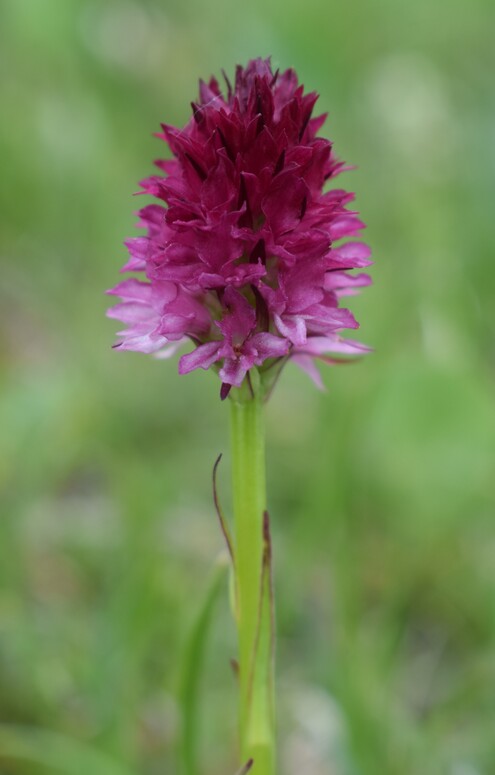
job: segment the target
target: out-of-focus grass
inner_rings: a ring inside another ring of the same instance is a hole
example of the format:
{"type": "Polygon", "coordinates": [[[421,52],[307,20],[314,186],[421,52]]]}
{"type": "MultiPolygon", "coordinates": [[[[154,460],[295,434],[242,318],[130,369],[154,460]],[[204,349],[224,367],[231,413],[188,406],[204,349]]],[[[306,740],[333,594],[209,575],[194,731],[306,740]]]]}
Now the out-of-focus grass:
{"type": "MultiPolygon", "coordinates": [[[[177,771],[179,677],[184,645],[208,571],[222,546],[211,503],[210,478],[213,460],[227,445],[227,413],[212,375],[177,376],[174,364],[109,351],[116,325],[104,319],[104,289],[114,284],[125,254],[120,241],[133,230],[131,195],[161,149],[151,134],[161,121],[185,122],[198,77],[271,52],[277,66],[296,66],[307,86],[318,89],[338,153],[359,166],[341,182],[356,191],[377,261],[374,286],[351,304],[363,326],[361,337],[377,350],[362,364],[325,373],[328,393],[320,396],[296,369],[288,369],[269,408],[269,490],[274,532],[278,604],[281,761],[284,775],[487,775],[495,770],[494,462],[493,181],[494,162],[493,7],[491,0],[348,2],[209,2],[5,0],[0,7],[2,222],[0,481],[3,494],[0,554],[0,723],[0,770],[7,775],[54,772],[50,744],[66,759],[67,772],[79,771],[92,756],[144,775],[177,771]]],[[[227,664],[236,644],[226,599],[215,623],[204,685],[203,774],[233,771],[235,686],[227,664]]],[[[227,501],[228,463],[220,476],[227,501]]]]}

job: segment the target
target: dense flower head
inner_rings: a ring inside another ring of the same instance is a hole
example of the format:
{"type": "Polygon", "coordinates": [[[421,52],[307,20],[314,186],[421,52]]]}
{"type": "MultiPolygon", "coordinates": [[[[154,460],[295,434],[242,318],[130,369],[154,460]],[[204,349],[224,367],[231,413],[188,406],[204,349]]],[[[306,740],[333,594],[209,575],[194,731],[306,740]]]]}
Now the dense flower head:
{"type": "Polygon", "coordinates": [[[293,69],[274,73],[269,60],[255,59],[244,68],[238,66],[233,87],[226,76],[223,93],[216,79],[200,83],[198,102],[192,102],[192,117],[182,130],[166,124],[159,135],[169,146],[171,158],[155,162],[159,172],[141,182],[142,191],[158,201],[139,210],[139,224],[147,233],[126,242],[131,257],[121,271],[144,274],[146,280],[127,279],[108,292],[123,299],[107,313],[126,324],[115,347],[168,357],[185,343],[194,347],[179,359],[181,375],[197,368],[215,368],[222,382],[221,396],[225,397],[232,386],[240,387],[254,368],[268,385],[290,357],[319,383],[315,359],[337,363],[342,355],[360,355],[369,348],[341,336],[341,330],[359,327],[350,310],[338,306],[341,298],[370,283],[369,275],[350,271],[370,265],[368,245],[354,239],[365,225],[348,206],[355,196],[340,189],[328,189],[327,183],[345,167],[333,154],[332,143],[317,134],[327,116],[311,116],[318,95],[304,92],[293,69]]]}

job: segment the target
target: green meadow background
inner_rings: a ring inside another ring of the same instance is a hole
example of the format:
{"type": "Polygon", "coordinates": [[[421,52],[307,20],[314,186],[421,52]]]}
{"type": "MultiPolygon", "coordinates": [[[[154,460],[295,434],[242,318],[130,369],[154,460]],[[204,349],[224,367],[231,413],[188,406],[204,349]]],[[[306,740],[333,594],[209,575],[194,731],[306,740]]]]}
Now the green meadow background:
{"type": "MultiPolygon", "coordinates": [[[[288,367],[268,408],[268,482],[275,548],[278,636],[280,775],[492,775],[495,771],[495,575],[494,238],[495,108],[492,0],[303,0],[208,0],[3,0],[0,4],[1,333],[0,484],[0,775],[173,775],[180,772],[180,687],[188,636],[222,545],[211,497],[211,469],[218,452],[226,453],[219,473],[222,498],[229,512],[228,406],[219,402],[217,377],[202,372],[179,378],[176,363],[110,351],[117,323],[106,319],[104,290],[116,284],[126,254],[121,241],[134,232],[137,184],[163,150],[152,134],[162,121],[184,124],[199,78],[270,53],[276,66],[296,68],[305,85],[320,92],[319,110],[330,113],[325,129],[340,156],[358,167],[340,181],[355,192],[375,256],[374,286],[350,303],[361,324],[360,338],[376,350],[357,365],[323,372],[327,391],[320,394],[296,367],[288,367]]],[[[228,663],[237,648],[225,590],[215,608],[201,689],[200,775],[234,775],[236,685],[228,663]]]]}

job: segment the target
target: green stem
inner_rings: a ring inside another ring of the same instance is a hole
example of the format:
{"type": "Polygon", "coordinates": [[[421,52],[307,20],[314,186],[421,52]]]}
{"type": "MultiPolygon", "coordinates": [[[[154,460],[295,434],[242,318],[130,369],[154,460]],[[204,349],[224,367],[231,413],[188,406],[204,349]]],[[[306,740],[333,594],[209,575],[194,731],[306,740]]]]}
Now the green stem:
{"type": "Polygon", "coordinates": [[[254,760],[253,775],[275,775],[275,748],[273,694],[273,604],[271,587],[270,546],[268,523],[264,516],[266,509],[264,419],[262,402],[257,396],[244,399],[231,398],[231,413],[234,522],[235,528],[235,561],[239,655],[240,706],[239,711],[241,754],[242,764],[250,758],[254,760]]]}

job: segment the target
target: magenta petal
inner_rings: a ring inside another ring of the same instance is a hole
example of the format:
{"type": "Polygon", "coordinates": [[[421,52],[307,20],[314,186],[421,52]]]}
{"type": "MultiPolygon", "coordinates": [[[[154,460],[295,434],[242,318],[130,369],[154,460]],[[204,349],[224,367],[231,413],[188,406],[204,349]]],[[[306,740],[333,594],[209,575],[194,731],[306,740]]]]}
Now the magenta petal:
{"type": "Polygon", "coordinates": [[[255,363],[259,366],[266,358],[275,358],[283,356],[287,354],[289,347],[287,340],[272,334],[262,332],[251,337],[250,342],[257,352],[255,363]]]}
{"type": "Polygon", "coordinates": [[[132,278],[123,281],[113,288],[106,291],[107,295],[113,295],[118,296],[129,301],[148,301],[150,297],[150,291],[151,287],[149,283],[142,282],[132,278]]]}
{"type": "Polygon", "coordinates": [[[136,351],[145,354],[154,354],[163,348],[163,347],[169,343],[165,337],[157,336],[153,336],[149,334],[142,334],[144,335],[129,337],[113,346],[116,350],[126,351],[136,351]]]}
{"type": "Polygon", "coordinates": [[[336,271],[336,272],[327,273],[325,277],[324,286],[326,290],[340,290],[338,291],[349,290],[369,286],[372,282],[371,278],[368,274],[362,273],[355,275],[350,275],[343,271],[341,272],[336,271]]]}
{"type": "Polygon", "coordinates": [[[280,316],[275,313],[274,320],[277,328],[282,335],[288,339],[295,345],[299,346],[304,344],[306,340],[306,324],[304,319],[302,316],[294,315],[286,315],[280,316]]]}
{"type": "Polygon", "coordinates": [[[324,311],[320,320],[324,327],[328,326],[330,328],[336,330],[344,328],[358,328],[359,325],[355,318],[349,310],[344,308],[326,308],[324,311]]]}
{"type": "Polygon", "coordinates": [[[185,374],[197,368],[207,369],[219,358],[218,353],[221,346],[221,342],[210,342],[198,346],[195,350],[181,357],[179,363],[179,374],[185,374]]]}
{"type": "Polygon", "coordinates": [[[171,313],[173,314],[165,314],[160,320],[158,328],[159,333],[168,337],[171,335],[181,334],[183,337],[190,329],[192,320],[192,316],[183,316],[171,313]]]}
{"type": "Polygon", "coordinates": [[[174,283],[168,282],[162,282],[150,283],[140,281],[134,278],[131,278],[123,281],[113,288],[105,292],[109,295],[113,295],[118,296],[126,302],[142,302],[153,306],[158,309],[162,308],[166,304],[175,299],[177,295],[177,287],[174,283]]]}
{"type": "Polygon", "coordinates": [[[309,337],[306,343],[303,347],[299,348],[298,352],[317,356],[329,353],[339,353],[353,355],[361,355],[372,352],[371,348],[357,341],[347,339],[343,339],[337,336],[331,337],[325,337],[309,337]]]}
{"type": "Polygon", "coordinates": [[[121,273],[132,272],[138,272],[146,270],[146,262],[140,258],[131,257],[128,261],[120,270],[121,273]]]}
{"type": "Polygon", "coordinates": [[[253,329],[256,323],[256,314],[254,309],[245,298],[234,287],[228,287],[224,293],[223,302],[228,312],[223,319],[217,323],[226,340],[233,342],[237,344],[245,340],[253,329]]]}
{"type": "Polygon", "coordinates": [[[302,178],[287,171],[284,175],[279,175],[273,183],[269,191],[263,200],[262,205],[263,212],[269,221],[274,232],[279,233],[287,231],[299,225],[306,205],[309,194],[308,189],[302,178]]]}
{"type": "Polygon", "coordinates": [[[150,239],[147,237],[137,237],[128,239],[124,243],[128,249],[131,257],[144,261],[149,254],[150,246],[150,239]]]}
{"type": "Polygon", "coordinates": [[[365,224],[360,219],[353,215],[346,215],[348,214],[338,217],[329,228],[329,235],[332,240],[338,240],[344,237],[353,235],[357,232],[365,228],[365,224]]]}
{"type": "Polygon", "coordinates": [[[371,253],[371,249],[367,244],[359,242],[349,242],[336,248],[333,248],[329,256],[329,258],[353,268],[359,268],[368,266],[372,263],[369,259],[371,253]]]}
{"type": "Polygon", "coordinates": [[[118,320],[124,323],[140,323],[149,321],[156,318],[156,314],[149,305],[136,302],[127,302],[118,304],[107,310],[107,317],[118,320]]]}
{"type": "Polygon", "coordinates": [[[247,372],[253,364],[242,357],[236,358],[226,358],[223,366],[219,372],[219,376],[223,383],[229,384],[236,387],[240,387],[247,372]]]}

